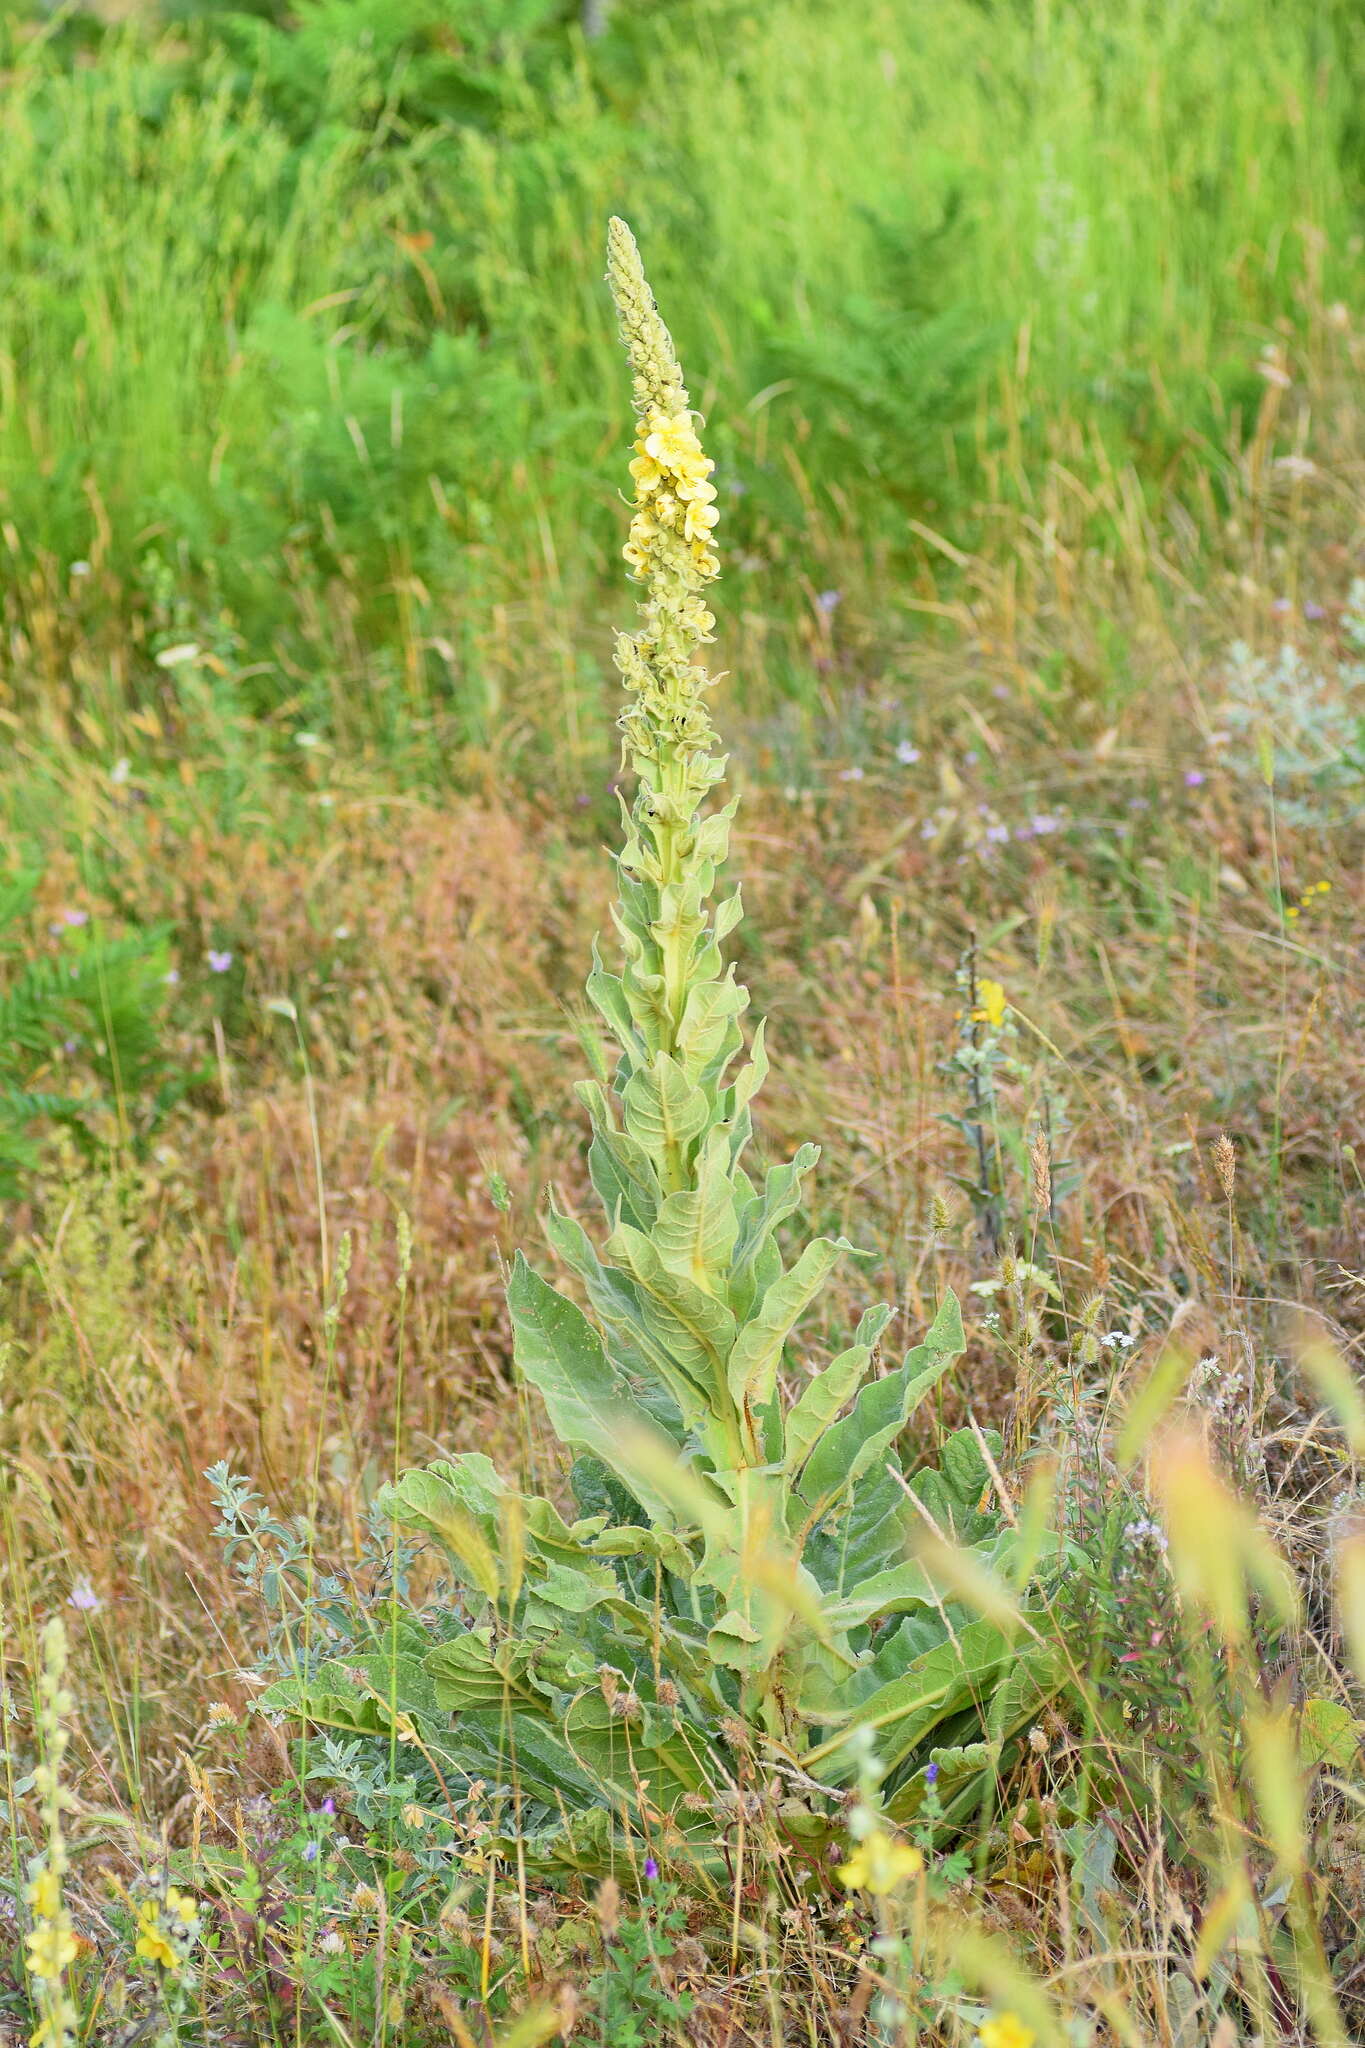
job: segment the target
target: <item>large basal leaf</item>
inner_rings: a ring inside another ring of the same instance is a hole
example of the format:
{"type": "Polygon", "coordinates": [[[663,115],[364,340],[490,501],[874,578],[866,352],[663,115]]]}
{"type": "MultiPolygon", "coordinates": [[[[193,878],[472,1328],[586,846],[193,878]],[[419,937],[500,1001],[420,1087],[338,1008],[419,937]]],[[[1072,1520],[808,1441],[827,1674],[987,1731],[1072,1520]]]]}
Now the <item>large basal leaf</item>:
{"type": "MultiPolygon", "coordinates": [[[[922,1563],[912,1555],[850,1587],[840,1599],[827,1602],[825,1611],[831,1628],[838,1632],[849,1632],[890,1615],[939,1604],[942,1596],[922,1563]]],[[[1016,1530],[1004,1529],[987,1543],[961,1553],[985,1571],[1000,1573],[1007,1569],[1020,1544],[1016,1530]]]]}
{"type": "Polygon", "coordinates": [[[880,1338],[893,1312],[889,1306],[877,1306],[866,1311],[859,1324],[853,1345],[833,1359],[807,1385],[785,1419],[783,1469],[789,1479],[794,1479],[800,1472],[807,1456],[860,1385],[880,1338]]]}
{"type": "Polygon", "coordinates": [[[696,1385],[707,1389],[713,1412],[722,1414],[721,1395],[725,1380],[724,1366],[735,1338],[735,1321],[726,1305],[692,1282],[665,1267],[650,1239],[622,1224],[613,1232],[605,1247],[609,1255],[619,1261],[639,1287],[645,1327],[696,1385]]]}
{"type": "MultiPolygon", "coordinates": [[[[961,1732],[953,1746],[931,1746],[925,1761],[938,1761],[940,1768],[939,1802],[950,1821],[964,1819],[977,1810],[983,1796],[991,1791],[1015,1741],[1063,1687],[1066,1667],[1060,1644],[1028,1638],[1017,1639],[1008,1668],[989,1700],[964,1720],[983,1729],[982,1738],[969,1741],[961,1732]]],[[[892,1792],[886,1805],[890,1817],[903,1825],[916,1817],[924,1801],[923,1773],[917,1773],[892,1792]]]]}
{"type": "Polygon", "coordinates": [[[681,1803],[689,1793],[705,1792],[715,1781],[715,1766],[702,1739],[666,1710],[642,1703],[627,1713],[615,1711],[599,1690],[581,1695],[568,1709],[563,1728],[565,1744],[599,1786],[602,1797],[610,1796],[623,1814],[640,1821],[642,1793],[660,1812],[686,1819],[681,1803]]]}
{"type": "Polygon", "coordinates": [[[906,1670],[858,1703],[838,1729],[806,1755],[806,1768],[839,1784],[857,1775],[860,1748],[851,1739],[856,1731],[866,1729],[874,1735],[876,1755],[884,1772],[890,1772],[921,1744],[937,1725],[966,1704],[985,1706],[1014,1650],[1008,1638],[992,1622],[976,1621],[965,1625],[929,1652],[913,1657],[906,1670]]]}
{"type": "MultiPolygon", "coordinates": [[[[535,1274],[518,1252],[508,1289],[516,1362],[527,1381],[539,1391],[559,1440],[572,1450],[594,1454],[613,1464],[625,1434],[658,1434],[657,1425],[607,1359],[599,1338],[580,1310],[535,1274]]],[[[637,1497],[652,1519],[667,1528],[673,1526],[672,1509],[661,1494],[641,1495],[637,1486],[637,1497]]]]}
{"type": "Polygon", "coordinates": [[[440,1716],[438,1696],[423,1662],[410,1655],[391,1657],[371,1656],[328,1660],[311,1674],[275,1681],[261,1696],[258,1705],[268,1712],[284,1714],[330,1732],[358,1735],[389,1734],[400,1722],[440,1716]]]}
{"type": "Polygon", "coordinates": [[[737,1317],[748,1317],[756,1298],[782,1270],[773,1233],[800,1205],[803,1182],[819,1159],[819,1148],[811,1143],[801,1146],[791,1161],[768,1169],[762,1195],[745,1207],[729,1279],[730,1300],[737,1317]]]}
{"type": "Polygon", "coordinates": [[[859,1729],[871,1730],[879,1763],[886,1774],[892,1773],[925,1744],[932,1732],[957,1714],[970,1709],[987,1735],[997,1734],[990,1713],[1007,1673],[1018,1682],[1009,1715],[1012,1725],[1025,1699],[1031,1714],[1055,1680],[1052,1651],[1024,1635],[1009,1636],[992,1622],[977,1619],[960,1627],[935,1649],[914,1658],[907,1670],[860,1702],[839,1731],[809,1754],[806,1766],[836,1784],[852,1779],[858,1769],[858,1748],[849,1739],[859,1729]]]}
{"type": "Polygon", "coordinates": [[[768,1287],[734,1342],[726,1370],[731,1397],[742,1412],[751,1412],[767,1404],[773,1397],[783,1349],[797,1322],[818,1293],[843,1252],[853,1249],[846,1240],[816,1239],[804,1249],[791,1270],[768,1287]]]}
{"type": "Polygon", "coordinates": [[[900,1370],[863,1388],[850,1415],[830,1427],[812,1451],[801,1479],[801,1492],[811,1509],[817,1513],[849,1489],[888,1448],[917,1406],[958,1357],[966,1345],[956,1296],[948,1292],[924,1341],[909,1352],[900,1370]]]}

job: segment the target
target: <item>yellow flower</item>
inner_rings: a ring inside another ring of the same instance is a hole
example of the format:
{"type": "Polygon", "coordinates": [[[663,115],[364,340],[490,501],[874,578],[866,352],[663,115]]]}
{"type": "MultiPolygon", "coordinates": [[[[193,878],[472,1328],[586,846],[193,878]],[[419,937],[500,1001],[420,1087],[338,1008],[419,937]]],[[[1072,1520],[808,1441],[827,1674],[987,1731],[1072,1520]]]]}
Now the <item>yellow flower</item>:
{"type": "Polygon", "coordinates": [[[886,1895],[924,1869],[924,1858],[917,1848],[893,1838],[877,1828],[854,1850],[847,1863],[839,1867],[836,1873],[846,1888],[864,1890],[874,1895],[886,1895]]]}
{"type": "Polygon", "coordinates": [[[692,499],[686,503],[684,522],[684,533],[687,540],[707,543],[710,531],[718,522],[719,514],[715,507],[692,499]]]}
{"type": "Polygon", "coordinates": [[[987,1023],[992,1029],[999,1029],[1004,1022],[1007,1006],[1006,993],[1001,983],[984,977],[978,984],[979,1007],[973,1012],[974,1021],[987,1023]]]}
{"type": "Polygon", "coordinates": [[[652,414],[649,422],[650,430],[644,440],[644,454],[674,477],[704,477],[711,466],[701,449],[690,414],[683,412],[670,417],[661,413],[652,414]]]}
{"type": "Polygon", "coordinates": [[[173,1887],[169,1887],[166,1894],[167,1909],[187,1925],[193,1922],[199,1915],[199,1903],[193,1896],[182,1893],[173,1887]]]}
{"type": "Polygon", "coordinates": [[[629,471],[640,493],[647,494],[657,489],[666,474],[662,466],[646,453],[643,442],[636,442],[636,446],[639,452],[629,465],[629,471]]]}
{"type": "Polygon", "coordinates": [[[988,2018],[981,2026],[979,2033],[981,2048],[1032,2048],[1037,2037],[1034,2029],[1028,2028],[1014,2012],[1005,2012],[988,2018]]]}
{"type": "Polygon", "coordinates": [[[138,1958],[159,1965],[170,1972],[178,1971],[180,1959],[161,1925],[158,1904],[154,1901],[147,1901],[139,1908],[138,1921],[139,1930],[134,1952],[138,1958]]]}
{"type": "Polygon", "coordinates": [[[40,1920],[49,1920],[56,1916],[61,1906],[61,1891],[59,1879],[50,1867],[41,1870],[28,1887],[26,1896],[36,1918],[40,1920]]]}
{"type": "Polygon", "coordinates": [[[28,1967],[33,1975],[47,1982],[57,1982],[78,1953],[78,1945],[71,1929],[52,1919],[45,1919],[27,1935],[28,1967]]]}

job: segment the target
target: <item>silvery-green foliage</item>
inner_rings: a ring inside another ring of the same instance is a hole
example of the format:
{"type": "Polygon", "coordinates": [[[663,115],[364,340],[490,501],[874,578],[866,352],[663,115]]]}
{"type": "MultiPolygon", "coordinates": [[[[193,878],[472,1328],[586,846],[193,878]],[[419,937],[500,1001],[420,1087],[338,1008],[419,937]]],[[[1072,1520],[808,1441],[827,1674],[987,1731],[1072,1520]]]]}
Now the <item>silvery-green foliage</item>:
{"type": "Polygon", "coordinates": [[[568,1862],[595,1862],[622,1826],[703,1848],[754,1766],[787,1784],[786,1828],[817,1833],[857,1771],[863,1731],[874,1731],[892,1817],[914,1811],[932,1757],[945,1810],[979,1797],[981,1777],[1053,1682],[1049,1659],[1026,1630],[977,1617],[943,1593],[917,1552],[927,1531],[964,1548],[1016,1598],[1030,1569],[995,1513],[988,1440],[965,1430],[947,1440],[936,1467],[906,1475],[896,1448],[908,1421],[964,1351],[958,1302],[948,1293],[924,1336],[889,1370],[882,1349],[892,1311],[870,1306],[838,1355],[803,1379],[799,1332],[850,1244],[795,1235],[818,1148],[758,1171],[753,1164],[753,1105],[768,1068],[761,1025],[745,1040],[747,997],[723,949],[740,916],[739,892],[717,895],[735,805],[705,808],[723,772],[703,699],[710,682],[696,657],[713,623],[698,594],[715,572],[710,486],[676,362],[626,230],[613,222],[610,272],[635,377],[637,503],[627,555],[645,588],[638,629],[617,650],[629,705],[622,722],[636,793],[618,858],[617,962],[596,951],[587,989],[615,1050],[610,1079],[582,1083],[598,1227],[554,1207],[546,1231],[570,1285],[555,1286],[517,1255],[508,1290],[517,1365],[574,1463],[575,1518],[509,1484],[477,1453],[408,1474],[380,1497],[381,1513],[444,1553],[462,1626],[434,1630],[407,1616],[392,1639],[323,1663],[272,1697],[331,1726],[399,1730],[459,1784],[477,1776],[514,1789],[521,1838],[568,1862]]]}

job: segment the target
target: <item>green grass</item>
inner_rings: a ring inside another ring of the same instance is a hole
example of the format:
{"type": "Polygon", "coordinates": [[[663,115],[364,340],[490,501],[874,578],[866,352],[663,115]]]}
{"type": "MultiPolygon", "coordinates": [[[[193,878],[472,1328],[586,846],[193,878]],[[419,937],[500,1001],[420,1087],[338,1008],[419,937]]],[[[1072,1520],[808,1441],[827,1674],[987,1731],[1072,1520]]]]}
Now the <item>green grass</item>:
{"type": "Polygon", "coordinates": [[[1136,517],[1221,511],[1266,392],[1257,361],[1269,345],[1321,352],[1316,320],[1352,273],[1363,167],[1349,10],[1255,0],[1090,7],[870,3],[857,18],[823,0],[620,6],[607,37],[587,47],[561,10],[359,6],[306,5],[294,33],[211,11],[177,28],[10,30],[13,62],[0,129],[0,494],[10,551],[10,608],[37,658],[10,660],[12,688],[68,686],[75,642],[100,650],[77,693],[142,699],[154,681],[146,656],[169,597],[197,638],[229,630],[241,652],[244,704],[382,747],[418,720],[500,755],[535,740],[579,758],[602,751],[607,712],[599,597],[618,545],[612,339],[600,292],[600,221],[624,209],[639,229],[715,432],[728,534],[747,603],[772,622],[742,687],[749,708],[808,691],[799,629],[819,588],[876,589],[873,607],[952,572],[920,527],[992,556],[1003,507],[1038,515],[1055,476],[1099,548],[1123,548],[1136,517]]]}

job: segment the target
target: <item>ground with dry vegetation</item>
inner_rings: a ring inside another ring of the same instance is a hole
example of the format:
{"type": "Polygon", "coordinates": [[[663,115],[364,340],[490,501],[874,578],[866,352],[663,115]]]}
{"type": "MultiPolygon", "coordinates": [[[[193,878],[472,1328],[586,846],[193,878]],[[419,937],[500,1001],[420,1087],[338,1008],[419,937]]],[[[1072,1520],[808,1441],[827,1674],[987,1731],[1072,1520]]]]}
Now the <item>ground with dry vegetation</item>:
{"type": "Polygon", "coordinates": [[[89,14],[4,25],[0,237],[25,288],[0,307],[0,799],[7,848],[0,899],[0,2044],[30,2039],[35,1870],[51,1851],[39,1764],[63,1725],[70,1984],[82,2043],[705,2048],[1131,2048],[1344,2043],[1365,2033],[1365,1403],[1365,471],[1357,123],[1335,7],[1151,13],[874,6],[858,24],[812,0],[621,0],[591,48],[571,7],[529,3],[510,43],[479,10],[304,5],[295,17],[115,30],[89,14]],[[285,1717],[257,1711],[286,1586],[357,1601],[377,1582],[369,1508],[395,1471],[470,1449],[566,1504],[566,1462],[514,1365],[503,1281],[554,1194],[571,1214],[589,1197],[577,1083],[601,1054],[582,988],[621,832],[611,639],[629,604],[617,573],[626,390],[597,279],[601,220],[637,198],[717,452],[723,514],[715,711],[740,799],[731,859],[746,911],[731,945],[774,1055],[758,1136],[764,1161],[823,1147],[803,1225],[865,1246],[803,1328],[791,1382],[832,1356],[870,1300],[894,1301],[902,1349],[955,1290],[968,1351],[913,1423],[910,1464],[963,1425],[1001,1433],[993,1510],[1026,1520],[1045,1491],[1076,1547],[1045,1608],[1069,1681],[1006,1757],[973,1828],[916,1841],[917,1881],[868,1887],[833,1853],[801,1875],[759,1762],[717,1804],[724,1878],[633,1865],[568,1879],[486,1861],[476,1799],[457,1885],[407,1911],[427,1818],[354,1767],[328,1775],[285,1717]],[[251,1480],[268,1523],[232,1544],[218,1467],[251,1480]],[[51,1668],[54,1616],[70,1644],[64,1703],[51,1668]],[[167,1935],[174,1895],[205,1906],[167,1935]]]}
{"type": "MultiPolygon", "coordinates": [[[[1036,563],[1026,609],[1004,576],[986,577],[935,648],[880,643],[855,615],[816,624],[825,711],[785,780],[790,734],[732,721],[743,800],[735,855],[748,911],[739,956],[775,1045],[763,1143],[777,1157],[813,1128],[825,1141],[816,1201],[877,1259],[857,1289],[898,1301],[913,1333],[946,1282],[969,1304],[970,1349],[934,1427],[973,1417],[1005,1427],[1016,1484],[1074,1403],[1069,1340],[1091,1296],[1126,1339],[1083,1393],[1101,1431],[1173,1331],[1248,1387],[1257,1498],[1309,1591],[1313,1654],[1332,1654],[1326,1556],[1354,1468],[1294,1361],[1312,1333],[1358,1361],[1365,1336],[1361,1225],[1362,812],[1350,765],[1365,623],[1348,550],[1305,519],[1266,543],[1260,583],[1236,538],[1211,596],[1172,630],[1118,566],[1071,561],[1065,598],[1036,563]],[[1010,1016],[993,1107],[983,1113],[953,1060],[971,1016],[962,970],[1004,988],[1010,1016]],[[1118,712],[1086,704],[1087,636],[1117,616],[1133,620],[1139,680],[1118,712]],[[1011,1244],[1046,1278],[1046,1296],[999,1280],[1011,1244]],[[1236,1163],[1230,1193],[1212,1158],[1225,1131],[1236,1163]],[[1061,683],[1041,671],[1058,646],[1070,651],[1061,683]]],[[[501,1288],[510,1246],[530,1243],[550,1185],[572,1205],[584,1182],[572,1083],[582,1071],[581,968],[609,897],[610,761],[569,815],[487,771],[478,790],[393,789],[367,764],[312,756],[302,777],[264,765],[226,828],[205,819],[214,763],[181,760],[166,729],[133,779],[110,786],[105,749],[65,734],[43,923],[71,905],[116,924],[129,902],[172,927],[188,963],[214,938],[233,965],[197,982],[176,1045],[200,1079],[140,1158],[89,1171],[55,1148],[14,1216],[7,1271],[4,1558],[8,1683],[20,1693],[38,1619],[89,1588],[89,1611],[70,1612],[80,1706],[77,1779],[92,1930],[108,1919],[99,1881],[162,1832],[183,1846],[281,1781],[291,1768],[279,1734],[246,1718],[263,1614],[216,1548],[202,1473],[220,1458],[252,1476],[279,1512],[314,1516],[319,1553],[345,1564],[379,1476],[437,1449],[480,1447],[557,1485],[542,1422],[514,1384],[501,1288]],[[118,887],[88,888],[69,817],[118,887]],[[411,1225],[410,1271],[400,1286],[402,1217],[411,1225]]],[[[989,1914],[1064,1964],[1066,1860],[1032,1822],[1008,1830],[989,1885],[989,1914]]],[[[1126,1911],[1138,1946],[1118,1977],[1171,1966],[1162,1946],[1194,1905],[1179,1869],[1157,1861],[1126,1911]]],[[[1361,1852],[1348,1808],[1323,1813],[1319,1873],[1324,1924],[1349,1956],[1361,1852]]],[[[713,2038],[757,2038],[747,1994],[713,2038]]],[[[1329,508],[1359,487],[1349,466],[1315,496],[1329,508]]],[[[831,1338],[860,1307],[851,1290],[830,1309],[831,1338]]],[[[1279,1679],[1298,1684],[1292,1643],[1279,1679]]]]}

